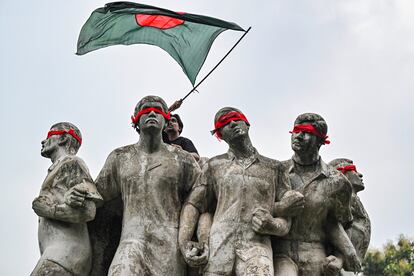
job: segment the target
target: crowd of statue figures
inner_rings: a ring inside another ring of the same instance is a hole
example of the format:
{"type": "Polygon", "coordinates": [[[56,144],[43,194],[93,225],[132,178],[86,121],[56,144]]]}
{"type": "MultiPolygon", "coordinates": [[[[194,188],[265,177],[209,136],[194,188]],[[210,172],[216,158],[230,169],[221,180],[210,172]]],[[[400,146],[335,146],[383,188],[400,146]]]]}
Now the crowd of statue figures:
{"type": "Polygon", "coordinates": [[[328,142],[326,121],[319,115],[312,113],[300,114],[294,122],[291,137],[292,159],[281,162],[264,156],[257,152],[249,137],[250,124],[246,115],[236,108],[225,107],[217,111],[214,120],[215,129],[211,132],[230,146],[228,152],[211,158],[197,158],[179,147],[163,143],[162,132],[172,117],[164,100],[156,96],[146,96],[137,103],[132,119],[134,128],[139,134],[138,143],[118,148],[111,152],[97,178],[93,180],[86,165],[76,154],[82,142],[81,132],[74,124],[64,122],[53,125],[42,143],[41,155],[53,161],[39,195],[33,202],[33,209],[39,217],[39,240],[41,257],[31,275],[91,275],[95,276],[164,275],[281,275],[285,276],[354,275],[359,270],[370,239],[370,221],[357,193],[364,189],[362,177],[350,159],[336,159],[327,164],[319,156],[319,148],[328,142]]]}

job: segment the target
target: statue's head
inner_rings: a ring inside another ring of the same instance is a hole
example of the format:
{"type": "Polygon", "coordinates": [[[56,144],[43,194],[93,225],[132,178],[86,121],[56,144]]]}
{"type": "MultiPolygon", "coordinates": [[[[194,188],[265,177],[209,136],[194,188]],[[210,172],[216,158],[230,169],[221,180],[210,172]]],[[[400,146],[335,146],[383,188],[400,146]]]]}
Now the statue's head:
{"type": "Polygon", "coordinates": [[[212,134],[215,134],[218,139],[222,139],[228,143],[236,139],[248,136],[250,124],[245,116],[239,109],[232,107],[222,107],[216,114],[214,120],[215,129],[212,132],[212,134]]]}
{"type": "Polygon", "coordinates": [[[297,117],[294,123],[294,128],[291,132],[291,145],[293,150],[298,153],[319,150],[321,145],[330,143],[327,139],[327,132],[328,128],[325,120],[320,115],[313,113],[304,113],[297,117]]]}
{"type": "Polygon", "coordinates": [[[357,170],[355,165],[354,165],[352,160],[344,158],[337,158],[328,163],[330,164],[329,165],[340,171],[345,175],[352,185],[355,192],[356,193],[365,189],[365,187],[363,181],[363,175],[359,172],[357,170]]]}
{"type": "Polygon", "coordinates": [[[131,117],[133,126],[139,134],[141,130],[142,131],[162,131],[166,123],[170,119],[170,115],[168,112],[168,107],[164,100],[160,97],[150,95],[143,98],[138,102],[135,108],[133,116],[131,117]]]}
{"type": "Polygon", "coordinates": [[[60,147],[63,147],[68,154],[75,155],[79,149],[81,145],[82,141],[82,136],[79,129],[71,123],[67,122],[61,122],[53,125],[47,135],[46,139],[42,141],[41,155],[45,157],[50,158],[53,153],[60,147]]]}

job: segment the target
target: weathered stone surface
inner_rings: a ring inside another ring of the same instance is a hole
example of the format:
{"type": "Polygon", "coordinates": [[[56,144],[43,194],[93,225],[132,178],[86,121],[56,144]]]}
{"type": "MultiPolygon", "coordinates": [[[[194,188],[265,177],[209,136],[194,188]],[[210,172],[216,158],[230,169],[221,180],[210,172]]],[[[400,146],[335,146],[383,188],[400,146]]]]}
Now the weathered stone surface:
{"type": "Polygon", "coordinates": [[[81,137],[80,132],[72,123],[58,123],[53,126],[46,139],[42,143],[41,155],[51,159],[53,163],[49,170],[46,178],[42,185],[39,196],[33,200],[33,209],[39,216],[39,241],[41,257],[37,265],[31,275],[88,275],[91,268],[91,255],[92,255],[86,222],[94,219],[96,207],[102,200],[94,185],[87,168],[83,161],[75,155],[80,146],[81,137]]]}
{"type": "MultiPolygon", "coordinates": [[[[319,155],[319,148],[327,142],[327,124],[319,114],[309,113],[299,115],[293,126],[291,145],[295,155],[289,160],[281,162],[260,155],[250,142],[249,131],[250,125],[246,118],[238,109],[226,107],[218,111],[215,118],[216,134],[230,146],[228,152],[209,159],[203,158],[197,163],[193,156],[178,147],[164,144],[161,135],[168,117],[166,103],[157,96],[146,96],[136,105],[134,126],[140,135],[138,142],[114,150],[108,157],[94,184],[83,161],[75,156],[81,141],[80,131],[71,123],[60,123],[52,126],[50,134],[42,143],[42,155],[53,160],[39,195],[33,202],[33,209],[39,216],[39,243],[42,256],[31,275],[88,275],[92,276],[113,275],[184,275],[195,275],[320,276],[351,275],[360,268],[360,262],[368,248],[371,230],[369,217],[357,193],[364,189],[362,175],[354,169],[352,160],[341,158],[325,164],[319,155]]],[[[180,129],[177,124],[171,123],[168,131],[179,137],[180,129]]]]}
{"type": "MultiPolygon", "coordinates": [[[[105,202],[121,197],[123,205],[122,232],[118,246],[109,268],[108,275],[185,275],[186,267],[179,250],[177,242],[179,220],[182,204],[200,173],[200,169],[194,158],[188,153],[175,147],[167,145],[162,142],[161,134],[165,124],[165,119],[163,113],[167,113],[167,106],[161,98],[154,96],[147,96],[138,103],[134,115],[143,114],[137,119],[136,126],[140,133],[139,143],[115,149],[109,156],[104,166],[96,180],[97,187],[105,202]]],[[[114,242],[100,244],[95,242],[97,254],[101,254],[105,247],[111,247],[114,242]]],[[[101,268],[105,269],[107,262],[105,258],[101,258],[101,268]]],[[[105,233],[114,239],[117,234],[105,233]]],[[[105,209],[101,209],[104,214],[105,209]]]]}
{"type": "Polygon", "coordinates": [[[203,174],[191,193],[181,217],[179,241],[182,252],[189,265],[200,266],[206,264],[204,271],[205,275],[230,275],[234,273],[238,275],[273,275],[272,253],[270,235],[284,235],[288,232],[290,223],[284,219],[272,217],[274,202],[285,192],[288,185],[280,173],[280,163],[257,153],[251,142],[248,134],[249,126],[247,120],[242,120],[241,112],[234,108],[223,108],[216,113],[215,123],[222,120],[228,122],[218,129],[221,138],[229,145],[228,153],[211,158],[203,168],[203,174]],[[212,223],[208,242],[199,237],[199,243],[192,242],[191,239],[198,216],[204,212],[214,213],[214,219],[212,223]]]}

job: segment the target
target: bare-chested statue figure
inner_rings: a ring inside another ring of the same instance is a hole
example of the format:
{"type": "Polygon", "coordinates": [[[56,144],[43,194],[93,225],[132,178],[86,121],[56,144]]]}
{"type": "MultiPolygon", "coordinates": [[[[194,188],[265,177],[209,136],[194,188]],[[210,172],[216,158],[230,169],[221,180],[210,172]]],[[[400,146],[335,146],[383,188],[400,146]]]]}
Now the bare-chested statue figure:
{"type": "MultiPolygon", "coordinates": [[[[297,213],[292,219],[292,226],[288,235],[278,238],[273,238],[273,245],[275,269],[275,275],[294,276],[308,276],[335,275],[341,270],[344,261],[341,256],[327,255],[327,244],[332,243],[337,248],[344,250],[342,254],[359,264],[355,251],[344,230],[343,226],[348,226],[352,220],[350,204],[352,192],[352,188],[349,182],[340,172],[324,163],[319,155],[319,150],[322,145],[330,143],[327,139],[327,125],[325,121],[320,115],[312,113],[306,113],[298,116],[294,123],[291,139],[291,144],[294,154],[291,159],[283,163],[285,171],[289,174],[292,189],[302,194],[304,198],[300,201],[303,205],[302,211],[297,213]]],[[[276,215],[292,215],[289,209],[284,207],[282,199],[275,209],[276,215]]]]}
{"type": "Polygon", "coordinates": [[[96,208],[95,204],[100,203],[102,199],[97,191],[85,164],[80,158],[75,156],[82,142],[81,134],[78,128],[71,123],[63,122],[52,125],[46,139],[42,141],[41,156],[50,158],[53,164],[48,170],[48,174],[42,185],[39,196],[35,198],[32,204],[33,209],[39,217],[39,228],[38,233],[41,257],[31,275],[36,276],[67,276],[65,275],[87,276],[91,268],[91,249],[86,222],[94,219],[96,208]]]}
{"type": "Polygon", "coordinates": [[[166,103],[158,96],[146,96],[140,100],[136,106],[132,119],[134,127],[140,135],[137,143],[116,149],[109,155],[104,166],[96,179],[96,185],[105,202],[121,197],[123,204],[123,214],[121,238],[107,275],[119,276],[146,275],[162,276],[169,275],[185,275],[186,267],[180,252],[177,241],[180,212],[183,203],[200,173],[200,169],[195,160],[189,153],[162,142],[162,130],[170,117],[166,103]]]}
{"type": "Polygon", "coordinates": [[[217,112],[214,119],[215,125],[214,134],[229,145],[229,149],[227,153],[211,158],[203,168],[202,176],[193,189],[182,212],[180,223],[179,242],[181,251],[188,264],[195,266],[206,265],[204,269],[204,275],[251,275],[264,276],[273,275],[273,265],[270,235],[284,236],[289,231],[290,221],[283,218],[272,218],[274,204],[288,188],[287,177],[283,178],[280,169],[280,162],[265,157],[259,154],[253,146],[249,137],[249,129],[250,125],[246,117],[240,110],[230,107],[224,107],[217,112]],[[199,215],[207,211],[214,214],[210,232],[208,244],[201,237],[198,243],[191,240],[199,215]]]}
{"type": "MultiPolygon", "coordinates": [[[[351,159],[339,158],[331,161],[329,164],[343,173],[352,185],[353,190],[352,197],[351,207],[353,218],[352,226],[348,229],[346,231],[357,253],[360,260],[363,260],[368,249],[371,233],[371,223],[368,215],[357,193],[365,189],[362,179],[362,175],[356,168],[351,159]]],[[[342,271],[340,275],[355,275],[355,273],[348,271],[342,271]]]]}

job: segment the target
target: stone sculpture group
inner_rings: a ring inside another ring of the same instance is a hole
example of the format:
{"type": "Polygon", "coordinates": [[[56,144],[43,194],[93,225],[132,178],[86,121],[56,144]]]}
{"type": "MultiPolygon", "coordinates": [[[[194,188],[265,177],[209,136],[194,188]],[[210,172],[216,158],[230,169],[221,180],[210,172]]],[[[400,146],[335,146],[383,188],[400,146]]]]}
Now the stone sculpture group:
{"type": "Polygon", "coordinates": [[[362,177],[351,160],[342,158],[326,164],[319,155],[319,148],[328,142],[326,121],[319,115],[312,113],[300,114],[295,121],[291,135],[292,159],[282,162],[263,156],[256,150],[249,137],[250,124],[245,114],[236,108],[224,107],[217,112],[214,119],[215,128],[212,132],[229,146],[228,152],[214,157],[201,164],[189,153],[163,142],[162,132],[170,117],[166,103],[158,96],[146,96],[137,103],[133,117],[133,126],[139,134],[139,142],[113,150],[109,155],[95,182],[90,175],[87,166],[76,154],[82,142],[81,132],[73,124],[64,122],[53,125],[42,143],[41,155],[53,161],[39,195],[33,202],[33,209],[39,217],[39,240],[41,257],[31,275],[36,276],[50,275],[111,276],[132,275],[209,275],[255,275],[260,276],[281,275],[285,276],[354,275],[359,270],[370,240],[370,220],[357,194],[364,189],[362,177]]]}

